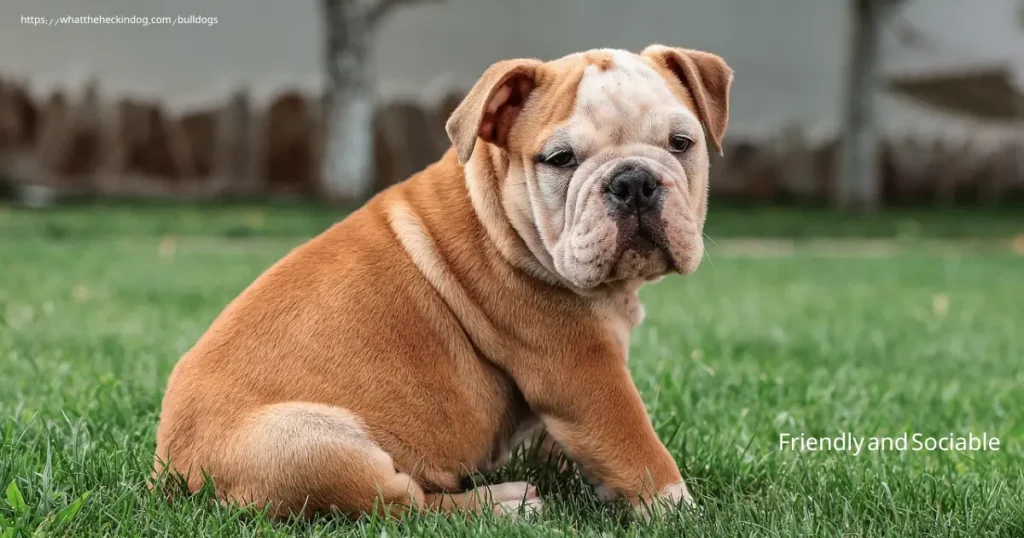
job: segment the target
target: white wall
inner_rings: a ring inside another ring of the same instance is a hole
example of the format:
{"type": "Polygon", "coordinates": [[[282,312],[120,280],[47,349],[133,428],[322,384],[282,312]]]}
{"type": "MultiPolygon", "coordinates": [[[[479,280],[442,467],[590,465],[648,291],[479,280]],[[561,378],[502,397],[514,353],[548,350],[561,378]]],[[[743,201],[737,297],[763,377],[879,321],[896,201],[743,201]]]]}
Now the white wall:
{"type": "MultiPolygon", "coordinates": [[[[383,27],[377,51],[382,93],[422,93],[426,87],[467,86],[494,60],[517,56],[549,58],[592,47],[617,47],[638,50],[653,42],[709,49],[724,56],[735,69],[732,133],[770,133],[786,122],[799,122],[815,135],[834,130],[846,59],[847,17],[845,0],[525,0],[450,0],[402,10],[383,27]]],[[[26,76],[40,89],[54,83],[80,82],[85,76],[98,75],[109,90],[156,94],[179,106],[222,94],[229,87],[243,83],[254,87],[258,96],[288,85],[317,87],[321,49],[317,0],[50,0],[4,0],[0,20],[0,72],[26,76]],[[215,26],[77,26],[49,27],[21,25],[20,15],[57,16],[86,14],[155,16],[201,15],[219,18],[215,26]]],[[[928,34],[940,37],[932,52],[908,52],[892,47],[891,65],[901,70],[940,58],[966,60],[1005,57],[1024,65],[1024,33],[1013,30],[1012,0],[915,0],[908,15],[928,34]]],[[[887,100],[887,119],[901,126],[929,126],[934,118],[887,100]]]]}

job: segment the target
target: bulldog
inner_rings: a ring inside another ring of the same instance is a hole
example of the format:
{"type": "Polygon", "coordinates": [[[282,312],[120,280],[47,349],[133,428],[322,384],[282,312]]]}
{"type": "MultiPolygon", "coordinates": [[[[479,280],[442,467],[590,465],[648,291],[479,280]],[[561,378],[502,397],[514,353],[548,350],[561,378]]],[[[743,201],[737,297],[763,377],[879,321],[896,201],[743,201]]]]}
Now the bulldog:
{"type": "Polygon", "coordinates": [[[536,488],[524,482],[462,488],[468,476],[500,467],[514,448],[542,433],[592,481],[603,500],[625,500],[646,515],[658,506],[680,506],[694,502],[674,459],[656,434],[626,364],[631,330],[645,317],[637,290],[669,273],[692,274],[702,259],[710,148],[719,152],[727,124],[732,69],[719,57],[707,52],[653,45],[638,54],[619,50],[593,50],[546,62],[530,58],[499,61],[486,70],[445,124],[453,146],[437,163],[379,194],[328,230],[285,255],[231,302],[172,370],[157,435],[155,473],[179,474],[194,492],[209,476],[222,503],[259,504],[279,516],[337,511],[351,517],[374,512],[397,515],[420,510],[504,512],[542,506],[536,488]]]}

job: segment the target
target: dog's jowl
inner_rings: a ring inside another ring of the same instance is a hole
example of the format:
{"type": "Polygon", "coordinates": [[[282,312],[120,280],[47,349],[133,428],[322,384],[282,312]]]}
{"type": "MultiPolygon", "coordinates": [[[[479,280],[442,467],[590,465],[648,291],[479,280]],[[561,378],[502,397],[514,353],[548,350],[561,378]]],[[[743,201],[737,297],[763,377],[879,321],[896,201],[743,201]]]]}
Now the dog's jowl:
{"type": "Polygon", "coordinates": [[[547,62],[527,58],[497,62],[484,73],[446,123],[453,147],[437,163],[381,193],[351,215],[280,260],[230,303],[172,372],[163,405],[156,450],[156,472],[180,473],[194,491],[210,476],[222,501],[266,505],[277,515],[339,511],[353,517],[372,511],[509,511],[542,507],[536,488],[523,482],[466,488],[466,476],[502,465],[511,449],[545,431],[545,449],[564,452],[595,485],[603,498],[628,501],[643,512],[657,501],[671,507],[693,502],[675,462],[656,434],[626,365],[630,331],[644,316],[637,289],[669,273],[693,273],[703,257],[702,231],[706,214],[709,150],[719,151],[727,123],[731,69],[715,54],[653,45],[639,54],[616,50],[594,50],[547,62]]]}

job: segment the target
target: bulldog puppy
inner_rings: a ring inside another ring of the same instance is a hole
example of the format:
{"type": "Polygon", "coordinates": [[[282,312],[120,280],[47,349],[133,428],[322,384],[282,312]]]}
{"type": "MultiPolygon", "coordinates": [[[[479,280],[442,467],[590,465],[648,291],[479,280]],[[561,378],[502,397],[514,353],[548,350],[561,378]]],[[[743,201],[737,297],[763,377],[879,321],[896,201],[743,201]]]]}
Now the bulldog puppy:
{"type": "Polygon", "coordinates": [[[719,151],[726,128],[732,71],[718,55],[653,45],[639,54],[616,50],[592,50],[546,63],[532,58],[500,61],[485,72],[446,123],[454,147],[432,166],[381,193],[339,223],[285,256],[232,301],[173,370],[163,403],[156,448],[156,472],[180,473],[193,491],[210,475],[221,501],[267,505],[275,515],[339,511],[352,517],[375,511],[397,515],[409,510],[484,511],[541,507],[535,487],[519,482],[460,490],[464,477],[501,466],[514,447],[543,429],[596,486],[603,499],[624,499],[645,512],[659,502],[677,505],[693,502],[675,461],[657,436],[626,365],[630,331],[644,316],[637,289],[669,273],[691,274],[702,260],[708,179],[708,146],[719,151]]]}

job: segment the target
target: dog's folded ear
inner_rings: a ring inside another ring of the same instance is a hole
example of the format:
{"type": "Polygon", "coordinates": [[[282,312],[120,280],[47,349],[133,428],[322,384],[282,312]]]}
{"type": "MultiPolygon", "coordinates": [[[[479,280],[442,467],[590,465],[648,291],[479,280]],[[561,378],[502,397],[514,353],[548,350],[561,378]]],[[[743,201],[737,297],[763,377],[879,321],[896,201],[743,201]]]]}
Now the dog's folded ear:
{"type": "Polygon", "coordinates": [[[478,139],[507,148],[508,135],[513,123],[525,104],[526,100],[535,87],[538,74],[543,65],[542,61],[530,59],[515,59],[495,63],[483,74],[446,122],[446,131],[456,150],[460,161],[465,164],[472,155],[478,139]]]}
{"type": "Polygon", "coordinates": [[[643,50],[641,54],[670,70],[675,76],[691,93],[706,131],[713,147],[718,153],[722,154],[722,141],[728,124],[730,87],[733,79],[733,71],[720,56],[697,50],[667,47],[662,45],[651,45],[643,50]]]}

